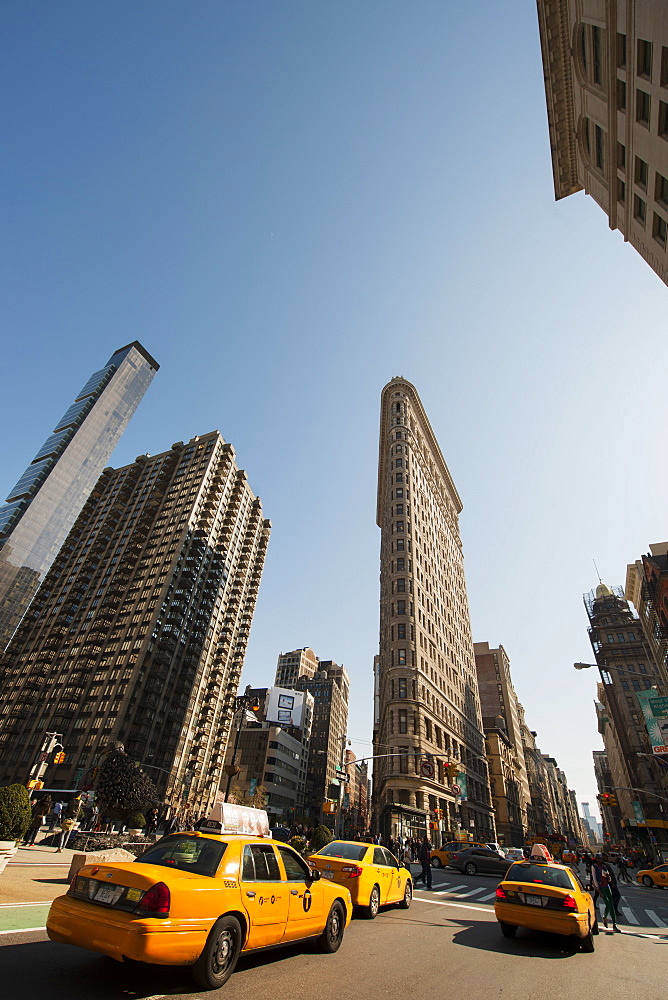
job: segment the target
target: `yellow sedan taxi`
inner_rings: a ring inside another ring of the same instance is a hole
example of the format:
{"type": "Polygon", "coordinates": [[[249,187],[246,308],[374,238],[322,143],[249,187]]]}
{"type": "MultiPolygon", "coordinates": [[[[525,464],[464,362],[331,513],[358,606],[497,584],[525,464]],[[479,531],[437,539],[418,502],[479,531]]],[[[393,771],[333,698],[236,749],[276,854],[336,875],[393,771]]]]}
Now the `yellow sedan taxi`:
{"type": "Polygon", "coordinates": [[[664,888],[668,887],[668,865],[663,864],[651,869],[645,869],[638,871],[636,877],[638,882],[650,887],[659,887],[664,888]]]}
{"type": "Polygon", "coordinates": [[[591,896],[583,887],[576,874],[566,866],[529,859],[512,865],[496,889],[495,912],[502,934],[509,939],[514,937],[518,927],[579,938],[581,951],[594,952],[593,936],[598,934],[597,913],[591,896]]]}
{"type": "Polygon", "coordinates": [[[152,846],[135,863],[87,864],[73,878],[68,893],[53,901],[46,924],[50,940],[75,945],[122,961],[127,959],[162,965],[191,966],[197,984],[212,990],[224,984],[235,968],[240,953],[315,938],[322,952],[337,952],[352,914],[352,902],[347,887],[322,880],[293,849],[268,837],[223,833],[185,832],[166,836],[152,846]]]}
{"type": "Polygon", "coordinates": [[[459,841],[461,842],[450,842],[443,845],[442,848],[432,850],[431,855],[431,866],[436,869],[448,865],[453,855],[459,851],[471,848],[485,848],[489,845],[475,842],[459,841]]]}
{"type": "Polygon", "coordinates": [[[397,903],[403,908],[410,908],[414,888],[411,873],[385,847],[361,842],[334,840],[306,860],[325,879],[347,888],[350,892],[353,904],[361,910],[368,919],[375,919],[381,905],[397,903]]]}

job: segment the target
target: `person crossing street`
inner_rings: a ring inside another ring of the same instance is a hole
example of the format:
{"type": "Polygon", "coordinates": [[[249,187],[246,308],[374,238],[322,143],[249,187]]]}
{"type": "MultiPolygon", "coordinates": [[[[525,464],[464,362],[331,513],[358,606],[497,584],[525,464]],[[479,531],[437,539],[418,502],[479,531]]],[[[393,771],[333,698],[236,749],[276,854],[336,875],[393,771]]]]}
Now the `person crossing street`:
{"type": "Polygon", "coordinates": [[[418,854],[418,860],[422,866],[422,870],[415,880],[415,886],[420,879],[428,890],[432,890],[432,879],[431,856],[432,846],[426,834],[419,845],[418,854]]]}

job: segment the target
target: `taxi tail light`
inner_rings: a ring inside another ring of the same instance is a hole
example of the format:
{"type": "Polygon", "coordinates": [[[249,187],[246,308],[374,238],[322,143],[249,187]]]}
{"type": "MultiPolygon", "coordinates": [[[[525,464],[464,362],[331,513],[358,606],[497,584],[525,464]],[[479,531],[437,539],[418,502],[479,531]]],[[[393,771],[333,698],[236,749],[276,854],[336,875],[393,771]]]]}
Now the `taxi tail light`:
{"type": "Polygon", "coordinates": [[[505,889],[499,886],[496,890],[496,898],[499,899],[504,900],[508,898],[505,889]]]}
{"type": "Polygon", "coordinates": [[[170,892],[168,887],[164,882],[159,882],[153,886],[148,890],[137,904],[134,911],[144,916],[163,917],[168,917],[170,910],[170,892]]]}
{"type": "Polygon", "coordinates": [[[362,867],[355,865],[351,865],[349,866],[343,866],[341,871],[346,873],[348,878],[354,878],[362,876],[363,871],[362,867]]]}
{"type": "Polygon", "coordinates": [[[577,902],[573,896],[569,894],[562,901],[562,907],[571,910],[577,910],[578,906],[577,902]]]}

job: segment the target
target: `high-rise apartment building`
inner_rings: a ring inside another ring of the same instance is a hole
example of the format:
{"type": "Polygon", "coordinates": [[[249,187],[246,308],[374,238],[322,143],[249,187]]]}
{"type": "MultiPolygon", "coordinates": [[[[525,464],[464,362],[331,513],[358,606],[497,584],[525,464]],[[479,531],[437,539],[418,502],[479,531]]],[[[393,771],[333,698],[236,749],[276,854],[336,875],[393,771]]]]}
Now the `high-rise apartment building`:
{"type": "Polygon", "coordinates": [[[668,24],[665,5],[654,0],[607,0],[537,0],[555,193],[557,199],[582,190],[591,195],[608,217],[610,228],[619,230],[663,281],[668,283],[668,24]]]}
{"type": "Polygon", "coordinates": [[[0,651],[5,648],[41,583],[159,367],[155,361],[137,341],[115,352],[104,367],[91,376],[36,455],[0,508],[0,651]]]}
{"type": "Polygon", "coordinates": [[[333,823],[336,814],[322,811],[327,800],[338,801],[341,797],[336,768],[342,765],[347,728],[350,684],[346,668],[332,661],[320,661],[311,648],[307,647],[279,655],[276,673],[276,685],[286,685],[311,694],[314,699],[313,720],[307,780],[306,809],[308,816],[315,822],[333,823]]]}
{"type": "Polygon", "coordinates": [[[458,523],[462,505],[415,387],[399,376],[384,387],[381,400],[377,522],[381,530],[380,584],[380,654],[375,666],[377,710],[374,731],[374,822],[384,837],[414,835],[451,836],[461,828],[483,842],[495,839],[480,705],[458,523]],[[460,805],[445,768],[455,762],[466,776],[467,800],[460,805]]]}
{"type": "Polygon", "coordinates": [[[627,566],[625,596],[634,606],[638,614],[646,640],[651,650],[655,665],[661,678],[662,694],[668,693],[668,542],[650,544],[650,552],[627,566]]]}
{"type": "Polygon", "coordinates": [[[493,649],[487,642],[473,643],[491,788],[498,840],[508,846],[523,846],[526,840],[528,825],[528,806],[530,802],[530,793],[520,725],[520,705],[512,683],[509,659],[503,646],[493,649]]]}
{"type": "Polygon", "coordinates": [[[663,849],[668,849],[668,841],[661,806],[661,798],[666,796],[666,780],[658,762],[654,760],[646,729],[641,701],[654,686],[660,686],[661,679],[639,620],[622,594],[621,588],[612,589],[600,582],[595,591],[585,595],[584,600],[590,624],[589,635],[600,675],[597,709],[599,731],[603,739],[612,786],[604,790],[616,794],[627,842],[650,848],[649,831],[663,849]]]}
{"type": "Polygon", "coordinates": [[[0,783],[26,780],[46,731],[61,733],[66,755],[65,763],[46,772],[50,787],[76,787],[93,765],[100,749],[111,740],[122,740],[129,754],[146,765],[162,796],[175,804],[186,801],[204,810],[218,789],[229,729],[271,527],[235,460],[234,448],[215,431],[152,457],[145,455],[124,468],[104,470],[0,663],[4,697],[0,711],[0,783]]]}

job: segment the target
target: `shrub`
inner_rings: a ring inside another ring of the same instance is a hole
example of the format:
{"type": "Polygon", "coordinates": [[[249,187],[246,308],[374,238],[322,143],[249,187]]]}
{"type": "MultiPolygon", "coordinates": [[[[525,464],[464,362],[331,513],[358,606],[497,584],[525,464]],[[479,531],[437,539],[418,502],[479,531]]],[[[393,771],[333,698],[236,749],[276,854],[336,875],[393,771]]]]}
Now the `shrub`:
{"type": "Polygon", "coordinates": [[[32,815],[28,790],[20,784],[15,784],[0,788],[0,840],[13,841],[21,840],[30,826],[32,815]]]}
{"type": "Polygon", "coordinates": [[[288,843],[292,847],[301,854],[304,855],[307,849],[307,839],[302,836],[295,836],[290,839],[288,843]]]}
{"type": "Polygon", "coordinates": [[[131,758],[124,752],[122,744],[116,743],[111,745],[107,750],[103,761],[99,766],[95,780],[96,804],[100,807],[101,813],[111,818],[125,821],[127,817],[144,809],[153,800],[157,800],[157,792],[151,780],[131,758]]]}
{"type": "Polygon", "coordinates": [[[125,821],[126,826],[131,829],[140,829],[146,826],[146,817],[140,812],[134,812],[127,817],[125,821]]]}
{"type": "Polygon", "coordinates": [[[330,843],[333,838],[331,829],[324,825],[319,825],[314,832],[309,843],[311,850],[315,852],[330,843]]]}

